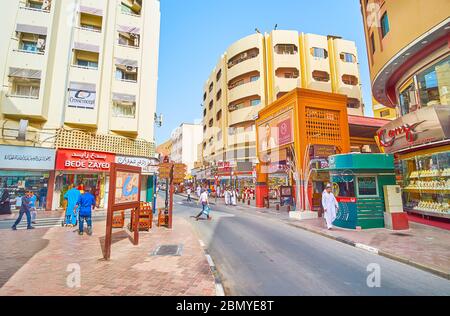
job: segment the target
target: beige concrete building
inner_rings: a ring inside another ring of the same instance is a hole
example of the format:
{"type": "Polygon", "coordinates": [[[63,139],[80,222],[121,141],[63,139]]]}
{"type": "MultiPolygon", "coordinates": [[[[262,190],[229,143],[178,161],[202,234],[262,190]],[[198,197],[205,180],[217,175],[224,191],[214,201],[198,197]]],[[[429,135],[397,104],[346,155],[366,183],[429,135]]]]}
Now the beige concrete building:
{"type": "Polygon", "coordinates": [[[2,83],[0,98],[1,106],[0,119],[4,132],[0,143],[9,144],[50,147],[58,147],[112,151],[116,153],[149,156],[154,156],[154,142],[153,119],[156,105],[160,19],[159,0],[66,0],[62,1],[38,0],[10,0],[0,11],[1,36],[0,59],[0,79],[2,83]],[[20,118],[29,121],[27,141],[17,143],[15,138],[20,118]],[[82,132],[89,132],[91,136],[96,135],[94,148],[88,146],[84,140],[87,136],[82,132]],[[126,146],[121,149],[113,146],[124,142],[126,146]],[[109,135],[108,141],[100,139],[103,135],[109,135]]]}
{"type": "Polygon", "coordinates": [[[172,142],[170,158],[173,162],[177,163],[181,163],[186,164],[188,175],[194,167],[194,163],[198,158],[197,149],[198,151],[198,145],[202,140],[202,125],[196,124],[182,123],[179,127],[175,129],[171,135],[171,144],[172,142]]]}
{"type": "Polygon", "coordinates": [[[229,161],[233,163],[240,161],[256,161],[255,144],[255,129],[254,120],[261,109],[297,87],[344,94],[348,96],[348,113],[352,115],[364,115],[364,106],[362,102],[358,57],[355,43],[338,37],[298,33],[297,31],[275,30],[268,34],[257,33],[241,39],[231,45],[221,57],[205,84],[203,94],[203,136],[202,149],[205,162],[229,161]]]}

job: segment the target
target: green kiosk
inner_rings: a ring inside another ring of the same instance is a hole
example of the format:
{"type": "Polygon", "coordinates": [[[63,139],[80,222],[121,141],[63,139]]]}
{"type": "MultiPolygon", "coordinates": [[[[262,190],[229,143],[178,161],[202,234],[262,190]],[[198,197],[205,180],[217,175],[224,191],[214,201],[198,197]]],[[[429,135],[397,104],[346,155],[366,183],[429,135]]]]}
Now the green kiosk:
{"type": "Polygon", "coordinates": [[[329,171],[334,193],[339,204],[339,208],[336,219],[333,223],[334,226],[350,229],[355,229],[384,228],[384,214],[385,208],[383,186],[396,184],[396,179],[394,169],[394,159],[393,155],[385,154],[371,154],[353,153],[329,156],[329,171]]]}

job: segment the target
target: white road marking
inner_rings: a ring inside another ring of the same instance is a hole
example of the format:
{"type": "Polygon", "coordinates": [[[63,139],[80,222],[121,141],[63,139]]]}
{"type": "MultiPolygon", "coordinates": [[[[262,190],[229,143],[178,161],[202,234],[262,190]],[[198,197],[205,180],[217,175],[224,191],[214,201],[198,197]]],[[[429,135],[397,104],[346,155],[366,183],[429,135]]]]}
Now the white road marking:
{"type": "Polygon", "coordinates": [[[356,242],[355,247],[368,251],[372,253],[378,254],[378,249],[364,244],[357,243],[356,242]]]}
{"type": "Polygon", "coordinates": [[[215,265],[210,255],[208,254],[205,255],[207,260],[210,267],[215,267],[215,265]]]}

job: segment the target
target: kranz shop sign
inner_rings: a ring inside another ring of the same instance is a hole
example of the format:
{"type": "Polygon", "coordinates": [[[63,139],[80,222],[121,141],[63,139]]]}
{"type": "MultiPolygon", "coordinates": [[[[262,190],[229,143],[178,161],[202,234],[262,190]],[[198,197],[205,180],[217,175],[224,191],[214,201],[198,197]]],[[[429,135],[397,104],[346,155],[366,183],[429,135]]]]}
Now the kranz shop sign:
{"type": "Polygon", "coordinates": [[[76,150],[58,150],[57,154],[56,167],[57,170],[82,170],[103,171],[108,172],[112,164],[115,160],[115,154],[86,151],[76,150]]]}
{"type": "Polygon", "coordinates": [[[415,146],[417,146],[450,138],[450,106],[446,105],[437,105],[435,106],[429,106],[408,114],[387,124],[378,130],[376,134],[379,140],[380,145],[386,153],[392,153],[415,146]]]}

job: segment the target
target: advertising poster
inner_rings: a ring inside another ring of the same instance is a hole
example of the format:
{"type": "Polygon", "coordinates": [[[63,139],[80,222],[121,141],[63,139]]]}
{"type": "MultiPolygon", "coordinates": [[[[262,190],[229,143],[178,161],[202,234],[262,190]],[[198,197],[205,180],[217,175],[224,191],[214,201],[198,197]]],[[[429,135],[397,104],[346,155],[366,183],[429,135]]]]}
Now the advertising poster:
{"type": "Polygon", "coordinates": [[[278,148],[282,146],[287,145],[293,142],[294,138],[293,123],[293,112],[294,111],[290,110],[277,116],[258,125],[258,140],[259,152],[264,152],[278,148]]]}

